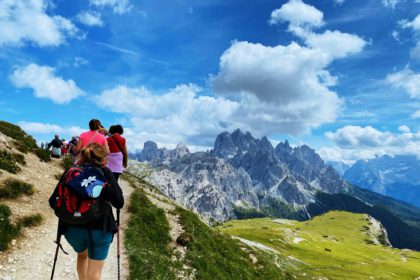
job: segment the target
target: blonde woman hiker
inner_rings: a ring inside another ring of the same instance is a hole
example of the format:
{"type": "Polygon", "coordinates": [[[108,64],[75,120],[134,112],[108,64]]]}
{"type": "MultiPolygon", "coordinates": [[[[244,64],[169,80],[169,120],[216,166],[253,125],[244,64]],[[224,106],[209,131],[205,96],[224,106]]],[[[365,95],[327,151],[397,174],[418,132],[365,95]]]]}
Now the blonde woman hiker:
{"type": "Polygon", "coordinates": [[[57,236],[57,247],[51,279],[53,279],[58,250],[61,246],[60,241],[62,233],[77,254],[77,271],[79,280],[100,280],[102,272],[114,234],[118,232],[118,225],[115,220],[111,206],[115,207],[118,213],[124,204],[123,193],[111,170],[105,166],[107,154],[103,146],[96,143],[89,143],[80,153],[78,165],[71,168],[64,173],[49,201],[50,205],[54,210],[59,219],[59,226],[57,236]]]}

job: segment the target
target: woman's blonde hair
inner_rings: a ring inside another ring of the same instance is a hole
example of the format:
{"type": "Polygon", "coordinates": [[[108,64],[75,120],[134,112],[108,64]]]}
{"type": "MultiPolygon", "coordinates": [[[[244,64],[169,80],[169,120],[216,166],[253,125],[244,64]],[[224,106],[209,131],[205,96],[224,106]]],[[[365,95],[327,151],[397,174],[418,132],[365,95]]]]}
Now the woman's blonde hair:
{"type": "Polygon", "coordinates": [[[107,154],[103,146],[102,146],[97,143],[89,143],[81,152],[81,159],[83,163],[88,163],[93,164],[102,165],[106,163],[107,154]]]}

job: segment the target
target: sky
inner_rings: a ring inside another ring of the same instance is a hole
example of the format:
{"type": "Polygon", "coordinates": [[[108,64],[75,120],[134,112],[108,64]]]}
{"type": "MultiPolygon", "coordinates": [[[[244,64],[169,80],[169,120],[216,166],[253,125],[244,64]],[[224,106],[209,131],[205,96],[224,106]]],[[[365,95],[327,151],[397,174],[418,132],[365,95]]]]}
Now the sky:
{"type": "Polygon", "coordinates": [[[306,144],[313,148],[326,160],[339,160],[348,163],[381,155],[420,155],[420,0],[210,0],[72,0],[0,0],[0,119],[17,124],[39,141],[49,141],[55,133],[67,139],[86,130],[90,119],[98,117],[106,127],[115,124],[123,124],[130,151],[141,149],[145,141],[152,140],[162,146],[173,147],[180,142],[186,143],[193,151],[210,149],[218,133],[239,128],[257,137],[266,136],[275,144],[286,139],[293,145],[306,144]]]}

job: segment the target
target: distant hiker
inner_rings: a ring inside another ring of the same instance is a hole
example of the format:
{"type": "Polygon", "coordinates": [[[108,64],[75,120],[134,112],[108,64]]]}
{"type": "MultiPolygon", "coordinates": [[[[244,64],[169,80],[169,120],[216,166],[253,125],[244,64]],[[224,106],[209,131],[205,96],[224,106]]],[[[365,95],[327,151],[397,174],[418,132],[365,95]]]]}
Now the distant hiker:
{"type": "Polygon", "coordinates": [[[74,151],[76,155],[85,147],[89,144],[92,143],[97,143],[102,146],[103,146],[107,154],[109,154],[109,149],[108,144],[106,138],[103,134],[99,133],[99,130],[103,127],[100,121],[96,119],[92,119],[89,123],[89,128],[90,130],[83,133],[79,136],[79,139],[74,151]]]}
{"type": "Polygon", "coordinates": [[[107,154],[103,146],[96,143],[90,143],[80,152],[80,166],[74,166],[65,172],[49,200],[50,205],[54,210],[59,219],[59,227],[57,237],[57,243],[56,256],[54,260],[53,273],[60,243],[61,233],[77,253],[77,272],[80,279],[97,280],[101,278],[101,273],[114,235],[118,230],[113,214],[111,205],[119,210],[125,205],[122,191],[111,171],[105,165],[107,154]],[[100,186],[99,191],[95,189],[100,186]]]}
{"type": "Polygon", "coordinates": [[[74,150],[76,147],[78,140],[79,139],[75,136],[74,135],[70,141],[69,140],[68,147],[68,152],[71,156],[75,156],[75,152],[74,150]]]}
{"type": "Polygon", "coordinates": [[[52,147],[51,153],[53,154],[51,156],[55,158],[60,158],[61,156],[61,148],[63,144],[61,140],[59,139],[59,135],[56,134],[53,140],[47,145],[48,149],[51,147],[52,147]]]}
{"type": "Polygon", "coordinates": [[[66,156],[68,152],[68,144],[67,144],[65,139],[62,139],[62,142],[63,144],[61,148],[61,154],[64,156],[66,156]]]}
{"type": "Polygon", "coordinates": [[[43,148],[44,150],[44,142],[41,142],[40,146],[42,150],[43,148]]]}
{"type": "Polygon", "coordinates": [[[107,165],[114,174],[115,178],[118,180],[119,176],[123,173],[123,168],[127,168],[128,159],[128,155],[126,145],[126,140],[121,136],[123,133],[123,127],[120,125],[114,125],[110,127],[109,132],[111,134],[107,139],[108,145],[110,150],[110,154],[108,156],[108,163],[107,165]]]}

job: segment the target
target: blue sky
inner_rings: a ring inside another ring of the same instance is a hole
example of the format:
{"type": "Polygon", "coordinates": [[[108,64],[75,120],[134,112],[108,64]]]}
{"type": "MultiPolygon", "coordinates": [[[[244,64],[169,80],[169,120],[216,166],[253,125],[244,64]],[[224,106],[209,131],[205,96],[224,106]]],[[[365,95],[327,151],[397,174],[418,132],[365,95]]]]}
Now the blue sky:
{"type": "Polygon", "coordinates": [[[149,140],[171,147],[183,140],[194,150],[209,148],[218,132],[238,128],[248,130],[256,136],[266,135],[275,143],[286,138],[294,145],[306,143],[317,150],[325,159],[336,159],[348,162],[381,154],[420,154],[420,0],[323,0],[319,1],[239,0],[224,1],[101,0],[50,1],[46,0],[0,0],[0,119],[18,124],[41,141],[49,140],[55,132],[65,138],[84,130],[91,118],[100,118],[106,127],[120,122],[125,128],[131,150],[141,148],[144,141],[149,140]]]}

